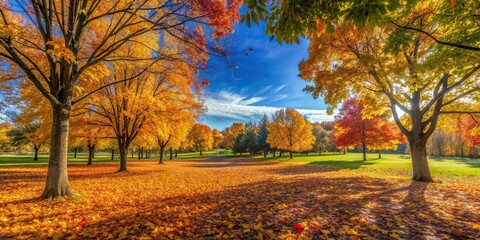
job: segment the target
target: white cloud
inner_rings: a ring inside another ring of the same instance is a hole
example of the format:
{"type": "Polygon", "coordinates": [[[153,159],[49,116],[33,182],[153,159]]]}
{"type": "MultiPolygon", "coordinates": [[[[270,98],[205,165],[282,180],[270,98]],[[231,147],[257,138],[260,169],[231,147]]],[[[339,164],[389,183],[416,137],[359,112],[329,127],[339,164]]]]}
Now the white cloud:
{"type": "MultiPolygon", "coordinates": [[[[265,99],[261,97],[255,97],[249,98],[238,94],[222,91],[216,96],[209,97],[205,101],[205,105],[208,109],[206,114],[211,116],[224,117],[245,121],[257,119],[264,114],[266,114],[270,116],[280,109],[279,107],[261,106],[252,105],[265,99]]],[[[295,109],[307,117],[310,121],[315,122],[328,121],[333,120],[333,116],[329,116],[326,112],[326,110],[304,109],[295,109]]]]}
{"type": "Polygon", "coordinates": [[[288,83],[286,84],[284,84],[278,87],[274,90],[274,93],[277,93],[288,85],[288,83]]]}

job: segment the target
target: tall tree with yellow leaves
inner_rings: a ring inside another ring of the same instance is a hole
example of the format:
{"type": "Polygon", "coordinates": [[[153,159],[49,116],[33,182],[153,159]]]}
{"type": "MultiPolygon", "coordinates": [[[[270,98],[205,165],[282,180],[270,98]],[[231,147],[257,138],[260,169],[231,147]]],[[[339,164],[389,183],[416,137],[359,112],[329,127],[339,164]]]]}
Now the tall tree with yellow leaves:
{"type": "Polygon", "coordinates": [[[223,137],[221,133],[218,129],[213,129],[212,132],[214,140],[213,147],[214,148],[219,148],[223,141],[223,137]]]}
{"type": "Polygon", "coordinates": [[[289,151],[290,159],[293,159],[293,152],[299,152],[311,150],[315,142],[315,138],[312,132],[313,128],[312,124],[302,115],[299,112],[292,108],[277,110],[271,122],[268,123],[268,132],[267,143],[273,148],[289,151]]]}
{"type": "Polygon", "coordinates": [[[207,151],[211,149],[214,141],[211,129],[206,125],[196,123],[192,128],[188,136],[189,139],[192,144],[192,146],[195,150],[200,152],[200,156],[204,155],[203,154],[203,151],[207,151]]]}

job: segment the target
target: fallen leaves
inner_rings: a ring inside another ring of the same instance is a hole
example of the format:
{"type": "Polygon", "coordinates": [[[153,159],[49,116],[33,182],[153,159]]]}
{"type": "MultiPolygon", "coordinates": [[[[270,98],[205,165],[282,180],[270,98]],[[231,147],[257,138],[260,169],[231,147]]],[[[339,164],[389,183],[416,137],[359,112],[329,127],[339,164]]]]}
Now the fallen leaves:
{"type": "Polygon", "coordinates": [[[39,183],[45,176],[46,168],[33,167],[1,168],[0,176],[0,237],[24,239],[60,238],[65,239],[83,239],[87,238],[118,239],[124,238],[187,239],[209,238],[214,239],[410,239],[437,238],[480,238],[480,190],[478,185],[441,183],[428,184],[397,180],[367,177],[357,170],[340,170],[319,166],[269,163],[250,159],[229,159],[215,158],[211,159],[170,162],[161,166],[152,161],[130,161],[128,173],[121,174],[115,173],[117,164],[100,164],[92,166],[69,166],[70,183],[76,195],[67,199],[41,201],[34,197],[40,194],[43,186],[39,183]]]}

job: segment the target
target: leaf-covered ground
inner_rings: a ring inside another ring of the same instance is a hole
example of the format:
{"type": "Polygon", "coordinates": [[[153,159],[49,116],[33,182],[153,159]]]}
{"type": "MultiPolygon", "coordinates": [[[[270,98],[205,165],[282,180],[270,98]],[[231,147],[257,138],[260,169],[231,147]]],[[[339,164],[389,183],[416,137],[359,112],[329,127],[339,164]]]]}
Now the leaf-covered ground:
{"type": "Polygon", "coordinates": [[[175,162],[159,165],[152,161],[129,161],[129,173],[114,173],[119,167],[115,164],[103,163],[91,166],[69,165],[70,183],[75,195],[68,199],[42,201],[37,198],[41,193],[46,175],[46,167],[0,167],[0,238],[19,238],[40,239],[44,238],[77,239],[94,238],[105,239],[138,238],[173,239],[198,238],[215,239],[354,239],[480,239],[480,187],[477,182],[457,181],[430,184],[413,182],[400,178],[376,178],[366,175],[361,170],[340,170],[334,167],[266,162],[247,158],[215,158],[175,162]]]}

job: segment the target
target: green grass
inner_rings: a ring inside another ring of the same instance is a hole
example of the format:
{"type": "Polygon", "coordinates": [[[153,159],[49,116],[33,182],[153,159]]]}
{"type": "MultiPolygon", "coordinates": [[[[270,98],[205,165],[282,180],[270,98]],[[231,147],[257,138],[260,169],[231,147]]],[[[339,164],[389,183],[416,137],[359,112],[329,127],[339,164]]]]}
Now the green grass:
{"type": "MultiPolygon", "coordinates": [[[[0,155],[0,166],[40,166],[48,164],[49,155],[45,153],[39,154],[39,161],[33,161],[34,155],[32,154],[15,154],[5,153],[0,155]]],[[[221,152],[224,150],[215,150],[203,152],[203,156],[200,156],[199,152],[183,153],[179,153],[175,160],[204,158],[215,156],[223,155],[221,152]]],[[[68,164],[86,164],[88,160],[88,153],[82,153],[77,153],[77,158],[74,158],[73,153],[68,153],[68,164]]],[[[119,161],[119,156],[115,155],[114,159],[115,160],[111,161],[111,157],[110,153],[98,152],[100,153],[96,153],[93,163],[105,162],[114,162],[119,161]]],[[[135,153],[134,155],[128,154],[128,159],[133,161],[138,160],[138,155],[135,153]]],[[[151,154],[150,158],[141,160],[159,160],[159,155],[151,154]]],[[[169,159],[169,153],[164,157],[165,161],[169,159]]]]}
{"type": "MultiPolygon", "coordinates": [[[[337,167],[343,169],[348,169],[384,173],[395,171],[399,171],[407,174],[411,172],[411,159],[409,155],[393,154],[382,154],[382,158],[378,160],[378,155],[374,153],[367,154],[367,161],[361,161],[362,157],[361,153],[348,153],[345,155],[341,155],[334,153],[319,155],[315,153],[307,154],[294,154],[294,159],[290,160],[287,153],[284,157],[276,157],[274,158],[270,155],[264,159],[262,155],[253,156],[254,158],[267,160],[268,161],[306,164],[325,165],[337,167]]],[[[459,176],[480,176],[480,159],[463,158],[453,157],[429,157],[429,163],[432,174],[436,175],[459,176]]],[[[8,154],[3,153],[0,157],[0,167],[5,166],[36,166],[34,165],[45,166],[48,162],[48,154],[39,154],[39,161],[33,161],[33,154],[24,155],[8,154]]],[[[175,160],[183,160],[207,158],[214,156],[222,156],[231,157],[240,155],[233,155],[230,150],[223,150],[205,151],[201,157],[198,152],[184,153],[179,153],[175,160]]],[[[78,153],[76,159],[71,152],[68,159],[69,164],[87,164],[87,153],[78,153]]],[[[94,163],[105,162],[111,162],[109,153],[97,153],[93,161],[94,163]]],[[[138,159],[136,154],[132,157],[129,153],[129,160],[134,161],[138,159]]],[[[150,160],[158,160],[159,156],[151,154],[150,160]]],[[[115,155],[114,161],[118,161],[119,156],[115,155]]],[[[167,154],[166,161],[170,161],[167,154]]],[[[241,157],[248,157],[246,154],[241,157]]]]}
{"type": "MultiPolygon", "coordinates": [[[[273,158],[270,154],[265,160],[271,161],[307,164],[326,165],[346,169],[384,170],[388,169],[406,171],[411,171],[412,167],[410,155],[400,154],[382,154],[382,158],[378,160],[378,154],[375,153],[367,154],[367,161],[362,161],[362,153],[348,153],[345,155],[341,155],[333,153],[319,155],[315,153],[311,153],[309,154],[294,154],[294,159],[290,160],[288,154],[283,157],[277,157],[273,158]]],[[[442,157],[429,157],[429,164],[432,174],[467,176],[480,176],[480,159],[476,158],[442,157]]],[[[265,159],[261,155],[253,157],[260,159],[265,159]]]]}

